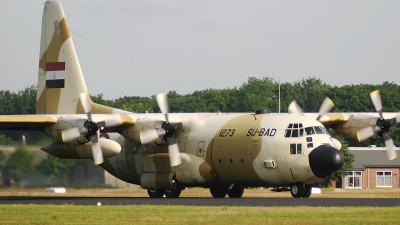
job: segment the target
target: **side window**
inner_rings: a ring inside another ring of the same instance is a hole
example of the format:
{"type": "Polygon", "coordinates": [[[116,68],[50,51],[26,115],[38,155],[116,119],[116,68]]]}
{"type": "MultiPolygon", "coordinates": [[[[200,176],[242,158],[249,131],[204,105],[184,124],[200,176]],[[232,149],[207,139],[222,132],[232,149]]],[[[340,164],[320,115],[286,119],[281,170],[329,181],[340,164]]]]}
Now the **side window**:
{"type": "Polygon", "coordinates": [[[298,154],[302,154],[302,144],[296,144],[292,143],[291,145],[290,143],[290,154],[293,155],[298,154]]]}
{"type": "Polygon", "coordinates": [[[302,144],[297,144],[297,154],[302,154],[302,144]]]}
{"type": "Polygon", "coordinates": [[[290,154],[296,154],[296,144],[290,144],[290,154]]]}

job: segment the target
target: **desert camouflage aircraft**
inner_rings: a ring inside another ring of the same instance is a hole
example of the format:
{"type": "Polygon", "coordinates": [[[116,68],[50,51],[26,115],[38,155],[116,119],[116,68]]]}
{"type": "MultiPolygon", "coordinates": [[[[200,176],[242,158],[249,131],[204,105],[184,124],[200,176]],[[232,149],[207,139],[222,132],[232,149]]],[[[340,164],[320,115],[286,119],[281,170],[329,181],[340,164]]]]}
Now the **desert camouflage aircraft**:
{"type": "Polygon", "coordinates": [[[202,187],[209,188],[213,198],[223,198],[227,195],[232,198],[241,198],[245,187],[274,186],[290,186],[292,196],[296,198],[308,198],[311,193],[311,185],[321,180],[342,167],[343,161],[340,142],[331,137],[324,126],[329,126],[344,135],[361,140],[374,140],[384,137],[390,159],[397,157],[389,131],[390,126],[399,120],[399,115],[388,113],[384,116],[395,119],[385,120],[382,113],[379,92],[373,92],[371,96],[379,113],[328,113],[334,104],[327,98],[322,106],[320,113],[303,113],[294,101],[289,108],[290,113],[280,114],[271,114],[265,109],[260,109],[253,113],[169,113],[165,93],[157,94],[157,100],[161,113],[138,114],[109,107],[94,103],[90,99],[61,4],[57,1],[50,0],[45,3],[43,12],[36,111],[36,115],[12,115],[0,116],[0,129],[29,130],[41,131],[56,140],[41,148],[46,152],[60,158],[83,159],[90,158],[98,165],[119,179],[134,184],[138,184],[148,191],[149,196],[155,198],[164,197],[177,198],[185,187],[202,187]]]}

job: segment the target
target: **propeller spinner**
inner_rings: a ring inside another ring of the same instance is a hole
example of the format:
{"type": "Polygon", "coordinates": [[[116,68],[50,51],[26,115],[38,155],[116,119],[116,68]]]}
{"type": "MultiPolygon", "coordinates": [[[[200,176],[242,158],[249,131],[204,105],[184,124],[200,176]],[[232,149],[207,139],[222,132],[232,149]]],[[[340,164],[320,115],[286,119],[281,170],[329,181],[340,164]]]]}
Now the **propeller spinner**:
{"type": "Polygon", "coordinates": [[[398,157],[394,145],[394,143],[389,130],[392,125],[399,122],[400,114],[395,117],[391,119],[383,119],[381,97],[379,91],[380,90],[376,90],[372,92],[371,91],[370,96],[373,104],[380,117],[377,121],[375,125],[361,129],[361,130],[357,131],[357,137],[360,142],[363,141],[376,134],[378,138],[383,138],[386,146],[388,159],[392,160],[398,157]]]}
{"type": "Polygon", "coordinates": [[[146,144],[151,142],[155,140],[160,137],[162,137],[164,141],[168,144],[168,148],[170,163],[171,167],[173,167],[181,164],[181,160],[178,146],[175,139],[175,132],[177,131],[177,127],[173,124],[169,122],[168,113],[169,112],[167,98],[165,93],[160,93],[156,95],[156,99],[161,112],[165,115],[165,122],[160,128],[154,129],[149,129],[141,133],[140,136],[142,144],[146,144]]]}

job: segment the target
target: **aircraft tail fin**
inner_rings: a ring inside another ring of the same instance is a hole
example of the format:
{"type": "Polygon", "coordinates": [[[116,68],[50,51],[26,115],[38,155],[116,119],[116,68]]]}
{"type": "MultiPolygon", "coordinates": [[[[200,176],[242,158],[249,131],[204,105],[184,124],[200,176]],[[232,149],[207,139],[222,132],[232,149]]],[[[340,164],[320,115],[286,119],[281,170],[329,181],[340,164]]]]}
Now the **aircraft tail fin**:
{"type": "MultiPolygon", "coordinates": [[[[51,0],[47,0],[44,5],[42,23],[39,66],[37,94],[36,109],[36,114],[69,114],[84,113],[79,98],[79,94],[87,90],[86,84],[69,30],[68,26],[62,6],[59,1],[51,0]]],[[[113,108],[108,107],[92,103],[97,112],[92,113],[111,113],[113,108]]]]}

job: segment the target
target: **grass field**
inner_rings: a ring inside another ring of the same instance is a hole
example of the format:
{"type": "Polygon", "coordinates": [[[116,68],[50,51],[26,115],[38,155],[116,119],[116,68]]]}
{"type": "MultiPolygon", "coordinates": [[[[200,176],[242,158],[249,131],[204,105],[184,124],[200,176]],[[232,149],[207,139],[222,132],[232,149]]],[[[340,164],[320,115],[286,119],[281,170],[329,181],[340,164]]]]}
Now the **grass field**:
{"type": "MultiPolygon", "coordinates": [[[[0,205],[0,224],[183,224],[292,224],[400,224],[400,207],[307,207],[303,206],[293,207],[245,207],[239,206],[235,207],[227,206],[171,206],[165,205],[157,206],[153,205],[111,206],[88,206],[66,205],[0,205]]],[[[68,189],[66,194],[45,193],[43,189],[6,189],[0,189],[0,196],[64,196],[129,197],[146,197],[148,193],[144,190],[112,189],[68,189]]],[[[400,189],[347,190],[323,189],[321,194],[311,196],[315,198],[397,198],[400,194],[400,189]]],[[[275,192],[268,189],[246,189],[243,198],[291,198],[290,192],[275,192]]],[[[208,189],[192,188],[183,191],[181,197],[211,197],[208,189]]]]}
{"type": "Polygon", "coordinates": [[[331,207],[327,208],[321,207],[225,207],[227,206],[215,207],[175,206],[154,206],[150,205],[132,206],[85,206],[63,205],[0,205],[1,224],[222,224],[226,225],[231,224],[342,224],[399,224],[399,220],[400,207],[383,208],[363,207],[345,207],[347,208],[331,207]]]}

